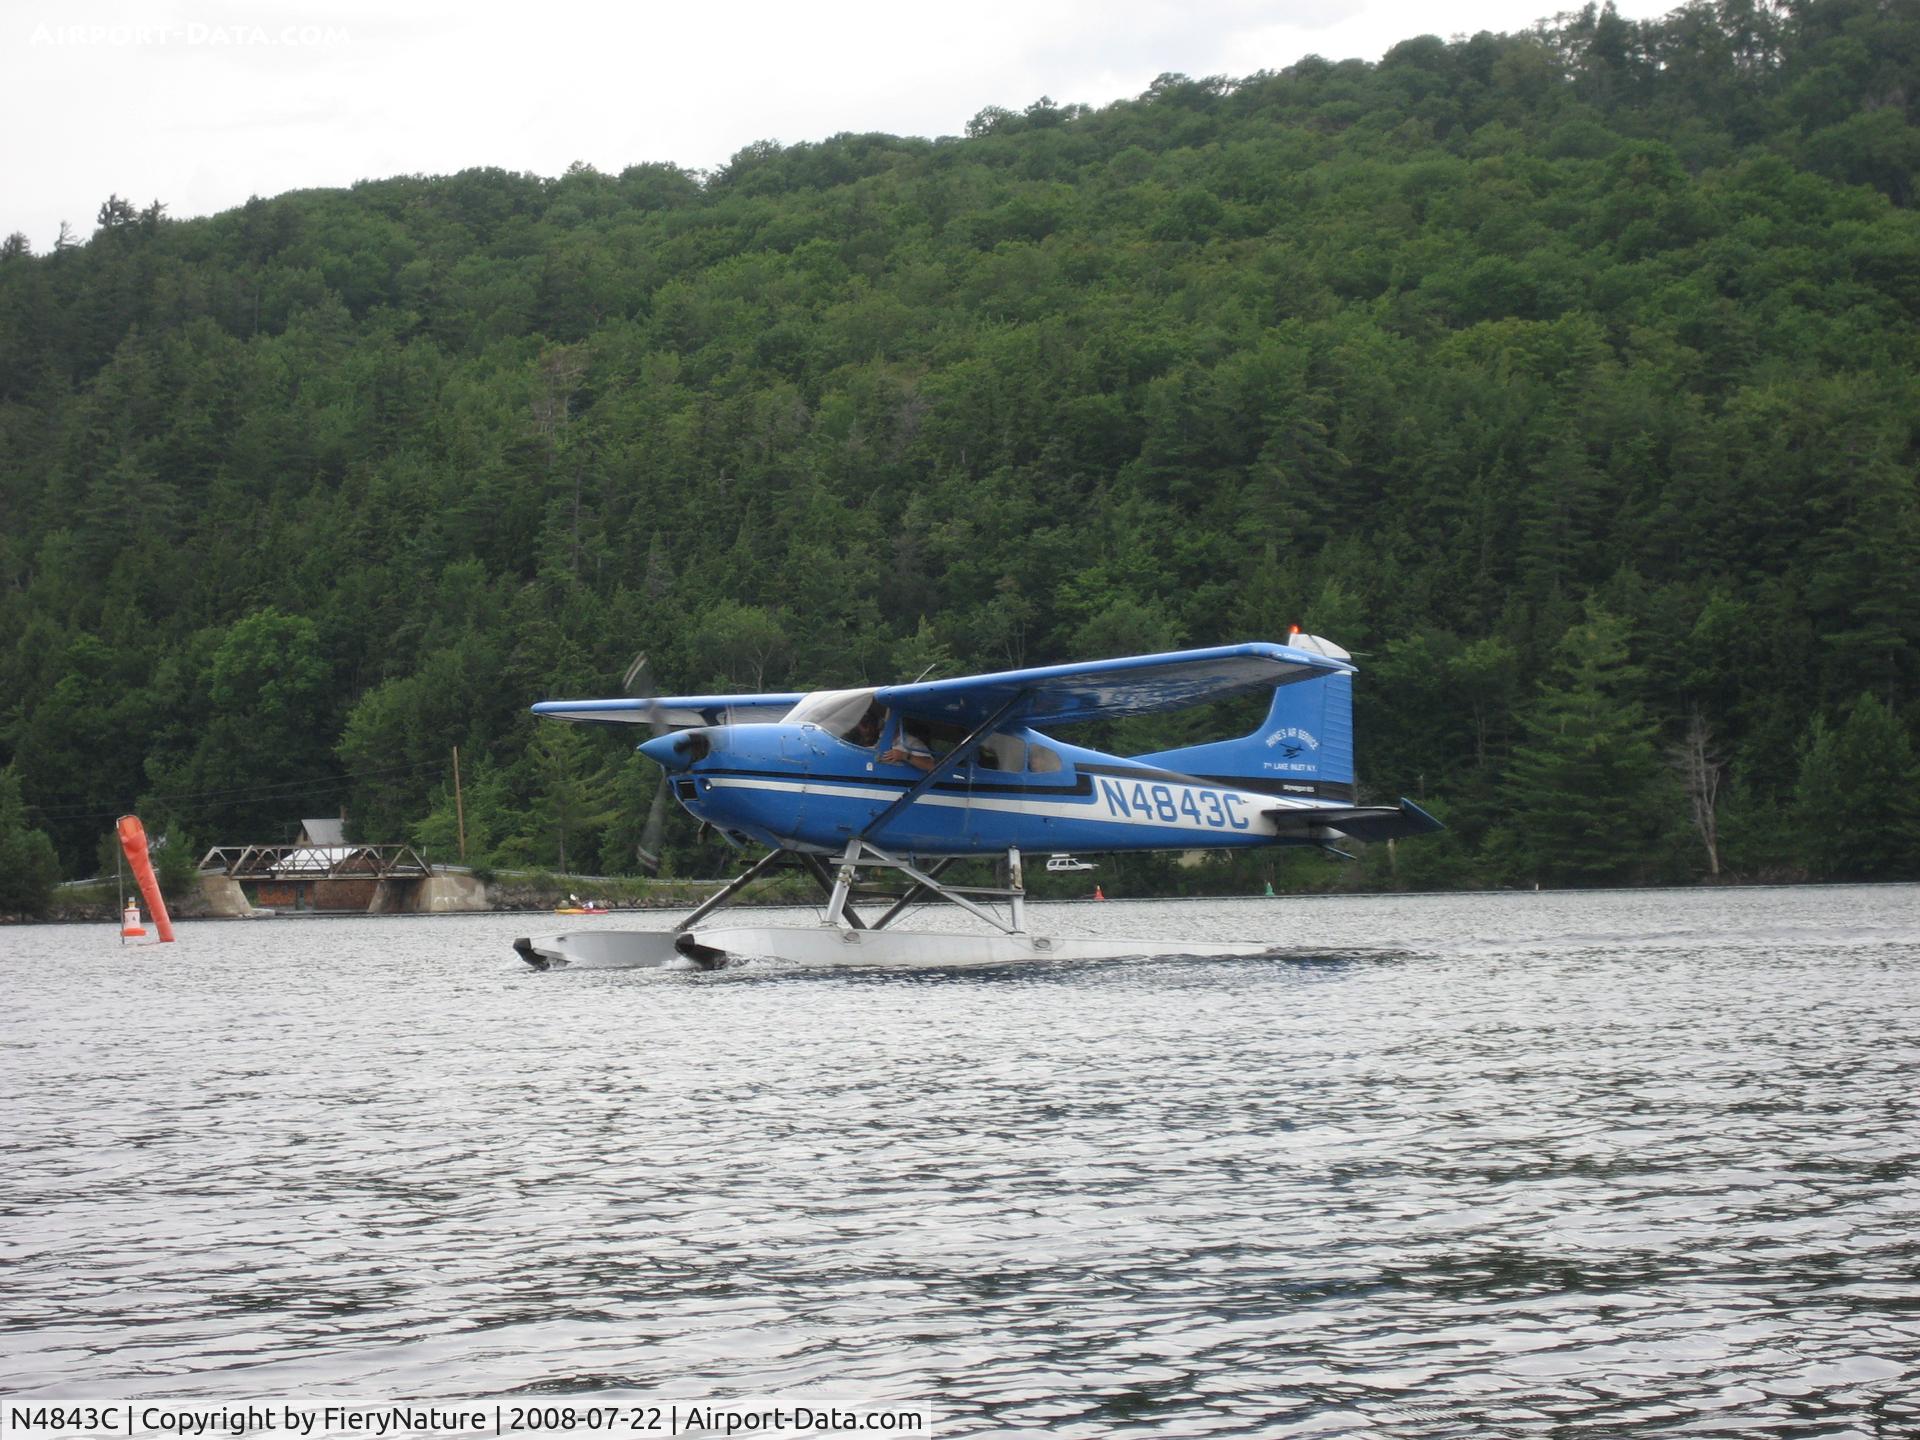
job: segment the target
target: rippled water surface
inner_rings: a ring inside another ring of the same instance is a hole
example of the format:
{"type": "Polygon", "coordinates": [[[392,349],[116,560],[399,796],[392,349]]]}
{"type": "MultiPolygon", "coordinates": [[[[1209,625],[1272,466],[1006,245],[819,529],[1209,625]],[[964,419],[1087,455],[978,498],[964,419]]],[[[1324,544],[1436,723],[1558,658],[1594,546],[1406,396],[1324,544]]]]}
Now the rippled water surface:
{"type": "Polygon", "coordinates": [[[806,1393],[929,1406],[937,1433],[1891,1436],[1920,1430],[1920,890],[1876,888],[1034,906],[1044,929],[1164,938],[1271,938],[1281,950],[1264,959],[1155,959],[989,971],[810,973],[764,964],[710,974],[529,972],[507,948],[525,917],[183,923],[179,945],[122,951],[108,926],[0,929],[0,1390],[13,1399],[438,1401],[550,1390],[709,1400],[806,1393]]]}

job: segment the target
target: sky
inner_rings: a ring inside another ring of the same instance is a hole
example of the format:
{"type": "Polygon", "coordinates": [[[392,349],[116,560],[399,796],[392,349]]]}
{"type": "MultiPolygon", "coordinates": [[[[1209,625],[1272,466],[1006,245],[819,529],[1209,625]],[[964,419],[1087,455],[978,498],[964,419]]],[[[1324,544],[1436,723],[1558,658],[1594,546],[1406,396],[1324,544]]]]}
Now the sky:
{"type": "MultiPolygon", "coordinates": [[[[957,134],[987,105],[1019,110],[1041,96],[1098,106],[1142,93],[1159,73],[1237,76],[1282,68],[1307,55],[1374,60],[1406,37],[1521,30],[1573,0],[982,0],[936,7],[893,0],[734,0],[728,4],[538,0],[254,0],[0,0],[0,234],[23,231],[37,253],[51,248],[63,219],[84,239],[110,193],[142,206],[158,198],[175,219],[215,213],[257,196],[407,173],[442,174],[483,165],[553,176],[580,160],[611,173],[644,161],[710,170],[750,142],[817,140],[847,130],[931,136],[957,134]]],[[[1674,0],[1617,0],[1621,13],[1638,18],[1666,12],[1674,0]]]]}

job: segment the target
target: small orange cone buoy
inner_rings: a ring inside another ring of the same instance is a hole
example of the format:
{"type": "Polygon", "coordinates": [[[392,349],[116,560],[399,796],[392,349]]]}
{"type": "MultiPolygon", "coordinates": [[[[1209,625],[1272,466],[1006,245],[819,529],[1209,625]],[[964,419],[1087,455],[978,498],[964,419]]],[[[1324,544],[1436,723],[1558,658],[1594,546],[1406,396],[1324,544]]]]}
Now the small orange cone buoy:
{"type": "Polygon", "coordinates": [[[140,913],[136,902],[128,902],[124,913],[121,934],[122,938],[136,938],[146,936],[146,931],[141,924],[140,913]]]}
{"type": "Polygon", "coordinates": [[[1103,901],[1106,899],[1100,886],[1097,884],[1094,896],[1093,898],[1098,901],[1103,901]]]}

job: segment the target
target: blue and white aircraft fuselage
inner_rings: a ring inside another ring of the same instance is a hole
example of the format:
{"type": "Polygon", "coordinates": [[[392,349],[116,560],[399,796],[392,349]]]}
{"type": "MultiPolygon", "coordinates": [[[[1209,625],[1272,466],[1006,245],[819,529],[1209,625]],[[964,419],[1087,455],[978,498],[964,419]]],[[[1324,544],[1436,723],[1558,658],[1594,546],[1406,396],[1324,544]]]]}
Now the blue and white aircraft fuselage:
{"type": "MultiPolygon", "coordinates": [[[[1319,802],[1241,788],[1066,744],[1024,728],[1000,734],[1030,756],[1042,756],[1045,770],[990,768],[975,757],[930,786],[883,829],[887,847],[924,856],[999,854],[1013,848],[1076,853],[1271,845],[1282,840],[1282,829],[1268,811],[1321,809],[1319,802]]],[[[733,725],[706,732],[707,754],[692,759],[681,737],[662,737],[639,748],[668,767],[677,798],[690,813],[725,833],[771,846],[836,854],[925,776],[909,763],[881,761],[887,742],[862,747],[809,723],[733,725]]]]}

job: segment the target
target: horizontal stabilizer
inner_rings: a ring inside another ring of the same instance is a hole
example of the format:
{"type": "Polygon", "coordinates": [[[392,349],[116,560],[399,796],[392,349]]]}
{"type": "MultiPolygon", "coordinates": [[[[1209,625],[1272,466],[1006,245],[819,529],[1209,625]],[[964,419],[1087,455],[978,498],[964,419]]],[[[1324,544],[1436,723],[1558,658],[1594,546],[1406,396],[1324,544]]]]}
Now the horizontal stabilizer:
{"type": "Polygon", "coordinates": [[[1315,839],[1325,838],[1326,832],[1335,832],[1367,843],[1431,833],[1445,828],[1442,823],[1404,797],[1397,806],[1288,808],[1277,808],[1264,812],[1276,825],[1282,838],[1294,835],[1315,839]]]}

